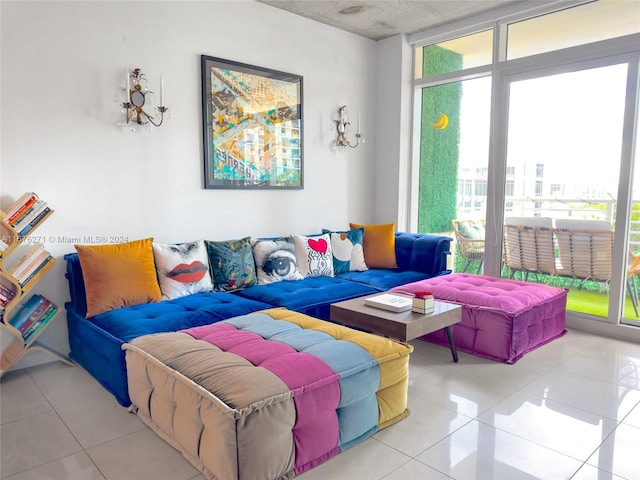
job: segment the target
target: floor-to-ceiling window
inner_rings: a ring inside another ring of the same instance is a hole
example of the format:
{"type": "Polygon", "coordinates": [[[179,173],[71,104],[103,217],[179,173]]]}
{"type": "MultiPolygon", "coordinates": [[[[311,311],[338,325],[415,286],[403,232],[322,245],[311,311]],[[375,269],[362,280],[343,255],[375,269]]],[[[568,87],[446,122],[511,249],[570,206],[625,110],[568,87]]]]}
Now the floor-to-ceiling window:
{"type": "MultiPolygon", "coordinates": [[[[482,228],[482,222],[486,217],[486,207],[488,176],[489,133],[491,100],[491,69],[493,42],[493,29],[488,29],[451,40],[416,49],[415,78],[424,85],[420,90],[416,104],[420,112],[421,124],[419,143],[418,221],[417,230],[423,232],[445,232],[457,227],[451,220],[471,221],[478,228],[482,228]],[[472,69],[473,75],[466,74],[472,69]]],[[[459,269],[473,267],[477,273],[482,272],[482,254],[471,241],[468,248],[460,244],[455,261],[459,269]]]]}
{"type": "Polygon", "coordinates": [[[627,63],[560,73],[541,71],[527,72],[525,79],[513,79],[508,85],[507,168],[513,173],[514,191],[505,194],[504,224],[510,227],[502,250],[510,275],[525,278],[536,276],[534,280],[570,288],[567,309],[603,317],[608,317],[608,291],[612,276],[612,251],[617,200],[627,75],[627,63]],[[519,256],[512,261],[510,248],[518,250],[519,256]],[[523,247],[527,234],[531,240],[528,250],[523,247]]]}
{"type": "MultiPolygon", "coordinates": [[[[420,109],[419,152],[415,152],[414,164],[419,186],[416,229],[423,232],[445,231],[452,220],[468,219],[486,222],[484,254],[481,259],[485,273],[523,278],[571,287],[569,309],[584,317],[614,323],[638,324],[637,284],[633,268],[640,274],[640,215],[633,204],[640,194],[632,181],[637,133],[640,3],[602,0],[555,12],[533,11],[519,18],[511,17],[472,26],[451,38],[442,33],[430,39],[414,35],[416,107],[420,109]],[[504,245],[505,219],[542,229],[557,229],[561,234],[549,251],[547,266],[535,277],[535,263],[510,269],[504,245]],[[444,174],[454,178],[453,184],[441,189],[444,174]],[[437,223],[429,220],[434,207],[440,207],[437,223]]],[[[467,268],[467,262],[458,262],[455,268],[467,268]]]]}

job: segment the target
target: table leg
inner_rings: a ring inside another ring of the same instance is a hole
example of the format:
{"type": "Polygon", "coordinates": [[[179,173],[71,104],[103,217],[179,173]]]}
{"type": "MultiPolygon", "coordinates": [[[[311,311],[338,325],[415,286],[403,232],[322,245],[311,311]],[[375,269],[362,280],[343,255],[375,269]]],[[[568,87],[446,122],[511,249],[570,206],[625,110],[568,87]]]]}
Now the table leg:
{"type": "Polygon", "coordinates": [[[454,362],[458,362],[458,357],[457,350],[454,337],[452,325],[445,327],[445,331],[450,347],[454,362]]]}

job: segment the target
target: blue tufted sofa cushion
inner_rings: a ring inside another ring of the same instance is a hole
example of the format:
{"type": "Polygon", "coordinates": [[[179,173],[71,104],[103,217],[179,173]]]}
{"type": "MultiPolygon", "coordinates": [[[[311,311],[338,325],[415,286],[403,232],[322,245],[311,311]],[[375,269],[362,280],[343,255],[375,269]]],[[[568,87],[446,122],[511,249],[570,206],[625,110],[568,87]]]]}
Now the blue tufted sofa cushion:
{"type": "Polygon", "coordinates": [[[126,342],[142,335],[179,330],[212,323],[232,317],[249,313],[258,309],[271,308],[269,304],[248,301],[230,293],[220,292],[199,293],[161,302],[137,305],[109,311],[92,317],[91,322],[97,326],[109,332],[116,337],[126,342]]]}
{"type": "Polygon", "coordinates": [[[334,277],[319,276],[317,277],[308,277],[300,281],[287,281],[264,285],[258,285],[250,288],[237,291],[236,294],[245,298],[283,307],[293,311],[299,312],[325,320],[329,320],[330,304],[378,292],[376,288],[369,285],[357,283],[334,277]]]}

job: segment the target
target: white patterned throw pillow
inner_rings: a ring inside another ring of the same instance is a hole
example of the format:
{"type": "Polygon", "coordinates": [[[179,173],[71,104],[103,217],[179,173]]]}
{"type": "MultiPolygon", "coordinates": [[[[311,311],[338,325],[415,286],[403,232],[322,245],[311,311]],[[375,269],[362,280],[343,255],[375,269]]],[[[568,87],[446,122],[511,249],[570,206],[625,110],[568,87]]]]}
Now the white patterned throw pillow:
{"type": "Polygon", "coordinates": [[[301,280],[303,277],[298,269],[294,244],[293,240],[290,236],[272,240],[251,239],[251,241],[256,269],[258,284],[263,285],[278,282],[285,280],[301,280]]]}
{"type": "Polygon", "coordinates": [[[295,246],[298,265],[301,274],[305,277],[327,276],[334,277],[333,258],[330,235],[326,234],[315,236],[303,236],[294,234],[293,237],[295,246]]]}
{"type": "Polygon", "coordinates": [[[209,268],[209,261],[204,240],[180,244],[162,244],[152,243],[153,251],[160,288],[163,299],[172,299],[200,292],[212,291],[213,285],[209,268]]]}

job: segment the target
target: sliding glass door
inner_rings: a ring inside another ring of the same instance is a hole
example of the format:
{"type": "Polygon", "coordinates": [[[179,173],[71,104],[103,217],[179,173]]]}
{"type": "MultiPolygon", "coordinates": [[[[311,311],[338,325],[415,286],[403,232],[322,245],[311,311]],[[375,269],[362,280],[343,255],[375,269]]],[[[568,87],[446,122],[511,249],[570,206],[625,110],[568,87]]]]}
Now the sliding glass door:
{"type": "Polygon", "coordinates": [[[569,287],[568,309],[602,317],[608,317],[610,288],[613,275],[613,252],[627,80],[627,63],[555,74],[528,73],[527,78],[510,81],[508,91],[508,125],[504,209],[505,241],[502,252],[506,267],[502,275],[569,287]]]}

